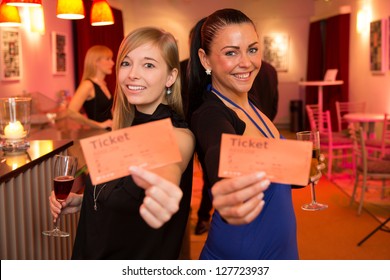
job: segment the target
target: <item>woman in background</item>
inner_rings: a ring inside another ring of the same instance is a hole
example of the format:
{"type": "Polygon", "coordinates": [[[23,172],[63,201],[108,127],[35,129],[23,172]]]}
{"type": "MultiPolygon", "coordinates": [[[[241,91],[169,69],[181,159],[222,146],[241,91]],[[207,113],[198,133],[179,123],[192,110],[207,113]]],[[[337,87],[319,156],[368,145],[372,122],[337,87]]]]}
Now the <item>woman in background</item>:
{"type": "Polygon", "coordinates": [[[67,115],[78,122],[89,126],[93,128],[104,129],[111,129],[112,125],[112,111],[113,98],[106,84],[105,77],[112,73],[112,69],[114,65],[113,56],[113,52],[108,47],[100,45],[95,45],[88,49],[85,57],[83,74],[80,85],[78,87],[68,106],[67,115]],[[79,112],[83,109],[86,114],[86,116],[79,112]]]}

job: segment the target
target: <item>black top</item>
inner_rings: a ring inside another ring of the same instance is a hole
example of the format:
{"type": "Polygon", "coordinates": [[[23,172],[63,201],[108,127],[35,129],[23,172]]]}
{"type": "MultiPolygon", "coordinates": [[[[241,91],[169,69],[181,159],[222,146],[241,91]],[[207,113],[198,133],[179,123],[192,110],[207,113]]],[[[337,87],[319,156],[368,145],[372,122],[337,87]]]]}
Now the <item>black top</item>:
{"type": "MultiPolygon", "coordinates": [[[[86,185],[73,252],[72,259],[178,259],[189,213],[192,188],[192,174],[193,164],[192,159],[182,176],[180,186],[183,192],[183,197],[180,203],[180,209],[165,225],[158,229],[154,229],[148,226],[139,214],[139,210],[144,198],[144,190],[136,185],[130,176],[108,182],[103,189],[103,184],[97,186],[95,197],[100,192],[97,201],[97,211],[94,210],[93,195],[94,188],[89,179],[86,185]]],[[[187,128],[187,124],[173,111],[166,105],[161,104],[151,116],[136,111],[133,125],[140,124],[170,117],[174,127],[187,128]]]]}
{"type": "Polygon", "coordinates": [[[102,90],[99,85],[95,83],[91,80],[88,81],[91,81],[94,87],[95,95],[93,99],[85,101],[83,105],[83,107],[89,119],[90,119],[94,120],[98,122],[102,122],[112,118],[111,110],[112,108],[113,102],[113,98],[107,98],[107,97],[102,90]]]}
{"type": "Polygon", "coordinates": [[[226,133],[239,135],[243,135],[246,125],[237,115],[233,110],[224,105],[222,101],[214,94],[206,90],[203,95],[204,99],[202,106],[197,109],[192,116],[191,123],[191,128],[196,138],[196,150],[199,160],[202,165],[204,183],[210,187],[219,180],[218,176],[220,145],[221,137],[222,133],[226,133]]]}

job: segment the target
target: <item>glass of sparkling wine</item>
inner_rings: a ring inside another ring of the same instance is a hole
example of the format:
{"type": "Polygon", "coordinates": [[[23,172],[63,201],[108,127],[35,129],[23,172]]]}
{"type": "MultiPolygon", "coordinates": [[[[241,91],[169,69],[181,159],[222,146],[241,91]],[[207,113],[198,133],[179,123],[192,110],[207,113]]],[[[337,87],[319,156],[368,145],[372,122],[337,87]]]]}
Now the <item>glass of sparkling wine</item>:
{"type": "MultiPolygon", "coordinates": [[[[54,191],[57,201],[62,202],[66,200],[72,188],[75,177],[78,162],[76,157],[72,156],[59,155],[55,155],[54,158],[53,181],[53,185],[54,191]]],[[[59,230],[59,216],[55,223],[54,229],[47,231],[42,231],[43,235],[49,236],[62,237],[68,237],[69,233],[59,230]]]]}
{"type": "Polygon", "coordinates": [[[311,197],[312,201],[309,203],[303,205],[300,207],[304,210],[313,211],[322,210],[328,208],[328,205],[319,203],[316,201],[315,184],[314,182],[311,182],[310,178],[314,176],[318,173],[317,167],[319,163],[320,151],[320,140],[319,131],[302,131],[296,133],[297,137],[297,140],[306,141],[311,141],[313,144],[312,158],[309,179],[309,184],[311,184],[311,197]]]}

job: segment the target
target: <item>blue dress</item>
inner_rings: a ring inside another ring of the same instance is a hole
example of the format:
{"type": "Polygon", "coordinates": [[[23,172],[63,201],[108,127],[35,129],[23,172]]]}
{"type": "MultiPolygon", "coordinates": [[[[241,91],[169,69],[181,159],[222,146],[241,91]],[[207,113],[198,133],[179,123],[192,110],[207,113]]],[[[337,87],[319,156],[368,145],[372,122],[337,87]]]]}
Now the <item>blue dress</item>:
{"type": "MultiPolygon", "coordinates": [[[[231,225],[222,219],[218,211],[214,211],[208,236],[199,259],[257,259],[284,260],[298,259],[298,253],[296,235],[296,221],[292,202],[291,189],[290,185],[272,183],[265,192],[265,205],[259,216],[249,224],[243,225],[231,225]]],[[[202,167],[207,185],[211,186],[220,179],[218,175],[218,169],[221,133],[225,133],[241,135],[245,132],[245,124],[234,111],[225,106],[223,102],[211,92],[206,92],[203,104],[193,113],[191,121],[191,128],[196,137],[198,157],[202,167]]]]}

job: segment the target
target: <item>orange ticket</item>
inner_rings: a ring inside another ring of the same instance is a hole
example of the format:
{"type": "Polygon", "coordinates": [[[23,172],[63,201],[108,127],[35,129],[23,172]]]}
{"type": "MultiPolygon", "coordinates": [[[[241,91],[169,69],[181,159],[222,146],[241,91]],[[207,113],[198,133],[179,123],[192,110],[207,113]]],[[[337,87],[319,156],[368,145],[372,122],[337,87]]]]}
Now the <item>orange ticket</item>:
{"type": "Polygon", "coordinates": [[[219,177],[233,177],[258,171],[262,171],[266,172],[268,178],[273,182],[298,185],[306,185],[308,184],[312,153],[312,143],[308,141],[286,140],[262,138],[227,134],[223,134],[221,141],[221,149],[219,165],[219,177]]]}
{"type": "Polygon", "coordinates": [[[104,134],[83,139],[80,142],[91,177],[92,183],[96,185],[122,177],[129,175],[129,166],[135,165],[148,169],[152,169],[173,163],[181,161],[181,154],[175,137],[173,131],[173,127],[170,119],[164,119],[144,124],[113,131],[104,134]]]}

